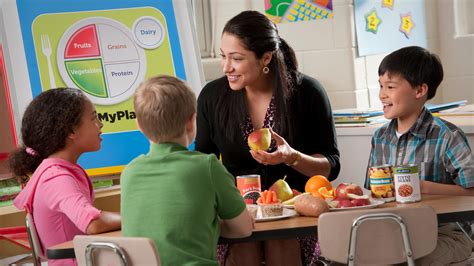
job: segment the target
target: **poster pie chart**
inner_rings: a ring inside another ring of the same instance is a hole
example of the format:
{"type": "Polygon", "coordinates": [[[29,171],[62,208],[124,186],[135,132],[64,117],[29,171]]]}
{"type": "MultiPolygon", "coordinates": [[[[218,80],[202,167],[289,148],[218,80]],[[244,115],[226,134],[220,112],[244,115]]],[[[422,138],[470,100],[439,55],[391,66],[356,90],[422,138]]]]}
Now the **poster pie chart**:
{"type": "Polygon", "coordinates": [[[91,17],[79,21],[70,27],[63,35],[59,43],[57,54],[57,62],[60,74],[68,87],[78,88],[85,92],[95,104],[104,105],[113,105],[124,101],[131,97],[146,74],[146,58],[143,49],[136,44],[129,28],[115,20],[99,17],[91,17]]]}

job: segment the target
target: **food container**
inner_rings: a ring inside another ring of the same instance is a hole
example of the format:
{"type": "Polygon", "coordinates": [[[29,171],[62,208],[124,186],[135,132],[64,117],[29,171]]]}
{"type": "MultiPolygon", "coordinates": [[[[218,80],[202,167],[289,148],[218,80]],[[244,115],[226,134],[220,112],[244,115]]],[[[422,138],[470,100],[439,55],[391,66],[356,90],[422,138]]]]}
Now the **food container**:
{"type": "Polygon", "coordinates": [[[267,217],[271,217],[280,216],[283,214],[283,205],[280,203],[274,203],[272,204],[259,204],[261,212],[261,214],[263,218],[267,217]]]}
{"type": "Polygon", "coordinates": [[[256,204],[257,199],[260,197],[261,187],[260,179],[260,175],[253,174],[255,175],[247,175],[237,176],[237,188],[239,189],[240,193],[243,197],[246,204],[256,204]]]}
{"type": "Polygon", "coordinates": [[[257,213],[259,208],[259,206],[255,204],[247,204],[247,209],[252,217],[255,219],[257,217],[257,213]]]}
{"type": "Polygon", "coordinates": [[[369,167],[369,178],[370,184],[371,194],[373,198],[382,199],[387,202],[395,200],[395,192],[394,188],[392,166],[387,164],[385,165],[375,166],[369,167]]]}
{"type": "Polygon", "coordinates": [[[401,165],[393,167],[396,196],[396,202],[403,203],[416,202],[421,200],[420,181],[418,167],[418,165],[414,164],[407,165],[401,165]]]}

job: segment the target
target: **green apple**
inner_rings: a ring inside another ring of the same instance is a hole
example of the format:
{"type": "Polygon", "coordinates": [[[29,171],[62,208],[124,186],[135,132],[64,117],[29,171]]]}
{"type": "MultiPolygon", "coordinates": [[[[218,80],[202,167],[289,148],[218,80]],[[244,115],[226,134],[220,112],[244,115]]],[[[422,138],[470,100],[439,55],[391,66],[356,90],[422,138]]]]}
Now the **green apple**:
{"type": "Polygon", "coordinates": [[[278,199],[283,202],[292,198],[293,198],[293,191],[285,180],[286,176],[282,179],[280,179],[275,182],[269,189],[271,191],[275,191],[276,194],[278,199]]]}
{"type": "Polygon", "coordinates": [[[251,150],[258,151],[258,150],[262,150],[266,151],[269,149],[271,141],[271,133],[269,129],[267,128],[263,128],[256,130],[249,134],[247,142],[251,150]]]}

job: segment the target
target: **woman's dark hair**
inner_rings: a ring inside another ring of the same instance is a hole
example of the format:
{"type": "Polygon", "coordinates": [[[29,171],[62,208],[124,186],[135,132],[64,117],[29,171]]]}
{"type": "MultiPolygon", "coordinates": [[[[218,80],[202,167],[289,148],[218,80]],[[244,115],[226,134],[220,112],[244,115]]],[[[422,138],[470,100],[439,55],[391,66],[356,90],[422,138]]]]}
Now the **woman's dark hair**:
{"type": "Polygon", "coordinates": [[[21,135],[23,146],[10,154],[9,159],[10,170],[23,181],[27,180],[29,175],[33,173],[43,160],[55,152],[59,151],[65,147],[67,138],[80,123],[87,97],[80,90],[69,88],[59,88],[46,91],[37,96],[27,107],[22,118],[21,135]]]}
{"type": "Polygon", "coordinates": [[[443,69],[442,64],[438,56],[421,47],[415,46],[409,46],[395,51],[385,57],[380,64],[377,75],[382,76],[387,72],[391,75],[400,75],[409,82],[412,87],[420,86],[424,83],[428,85],[428,89],[427,100],[432,99],[435,95],[438,87],[443,79],[443,69]]]}
{"type": "MultiPolygon", "coordinates": [[[[271,62],[267,65],[273,78],[274,98],[276,108],[275,119],[275,129],[279,134],[287,137],[291,141],[291,126],[288,117],[289,108],[288,107],[295,85],[300,83],[302,76],[297,70],[298,66],[294,50],[279,35],[276,25],[264,15],[256,11],[243,11],[228,21],[223,29],[223,33],[229,34],[238,38],[246,48],[254,53],[258,60],[267,52],[273,52],[271,62]]],[[[243,122],[247,114],[241,110],[247,110],[244,91],[232,91],[227,82],[226,88],[219,98],[217,109],[221,111],[216,113],[216,117],[219,124],[224,125],[225,135],[232,139],[236,136],[236,132],[241,132],[240,126],[243,122]]]]}

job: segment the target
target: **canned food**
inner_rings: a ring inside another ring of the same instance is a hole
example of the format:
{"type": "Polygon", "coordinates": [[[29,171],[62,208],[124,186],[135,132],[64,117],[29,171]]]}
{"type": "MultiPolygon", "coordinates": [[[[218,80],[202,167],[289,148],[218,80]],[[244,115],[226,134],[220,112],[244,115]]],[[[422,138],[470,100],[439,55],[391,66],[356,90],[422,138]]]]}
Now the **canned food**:
{"type": "Polygon", "coordinates": [[[241,176],[237,176],[237,187],[243,197],[246,204],[256,204],[257,200],[260,196],[261,189],[260,176],[261,175],[243,175],[241,176]]]}
{"type": "Polygon", "coordinates": [[[388,165],[373,166],[369,168],[369,177],[371,193],[372,197],[382,199],[387,202],[395,200],[395,193],[393,181],[393,177],[392,166],[387,164],[388,165]]]}
{"type": "Polygon", "coordinates": [[[395,186],[396,196],[396,201],[402,203],[421,201],[420,182],[419,177],[418,166],[415,164],[410,164],[408,165],[402,165],[393,167],[394,175],[395,186]]]}

